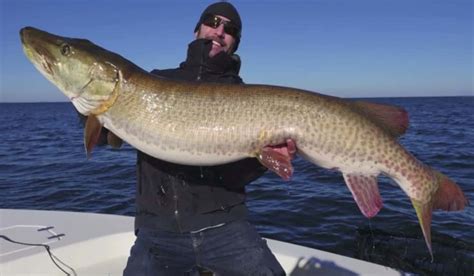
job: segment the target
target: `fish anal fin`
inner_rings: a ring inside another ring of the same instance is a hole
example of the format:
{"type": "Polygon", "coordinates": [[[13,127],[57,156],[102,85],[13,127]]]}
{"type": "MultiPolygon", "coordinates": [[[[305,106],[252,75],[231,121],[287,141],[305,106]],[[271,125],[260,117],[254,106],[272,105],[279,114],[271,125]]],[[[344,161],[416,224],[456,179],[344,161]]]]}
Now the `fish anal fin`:
{"type": "Polygon", "coordinates": [[[107,144],[109,144],[112,148],[117,149],[118,149],[122,146],[123,140],[113,133],[114,132],[109,131],[107,134],[107,144]]]}
{"type": "Polygon", "coordinates": [[[413,199],[411,199],[413,205],[415,209],[420,225],[421,226],[423,235],[430,254],[433,262],[433,256],[431,242],[431,232],[432,210],[432,203],[430,202],[425,203],[421,203],[413,199]]]}
{"type": "Polygon", "coordinates": [[[343,176],[348,187],[352,194],[354,199],[363,215],[369,218],[373,217],[379,212],[383,205],[380,195],[377,182],[377,177],[373,175],[368,175],[353,173],[343,173],[343,176]]]}
{"type": "Polygon", "coordinates": [[[439,172],[435,171],[435,175],[439,184],[439,187],[433,198],[433,209],[441,209],[447,211],[456,211],[463,210],[469,203],[468,199],[467,199],[459,186],[446,176],[439,172]]]}
{"type": "Polygon", "coordinates": [[[91,153],[93,149],[97,143],[99,139],[102,127],[101,123],[100,122],[97,117],[93,115],[89,115],[87,118],[84,131],[84,144],[86,152],[87,158],[90,158],[91,153]]]}
{"type": "Polygon", "coordinates": [[[375,103],[362,101],[357,101],[353,103],[361,110],[370,117],[370,119],[394,137],[398,137],[404,134],[408,128],[409,124],[408,112],[404,109],[400,107],[384,104],[375,103]]]}
{"type": "Polygon", "coordinates": [[[283,153],[276,148],[270,147],[272,146],[267,146],[262,149],[257,155],[257,159],[261,162],[260,163],[278,175],[285,180],[289,180],[293,173],[293,167],[291,163],[291,159],[289,155],[283,153]]]}

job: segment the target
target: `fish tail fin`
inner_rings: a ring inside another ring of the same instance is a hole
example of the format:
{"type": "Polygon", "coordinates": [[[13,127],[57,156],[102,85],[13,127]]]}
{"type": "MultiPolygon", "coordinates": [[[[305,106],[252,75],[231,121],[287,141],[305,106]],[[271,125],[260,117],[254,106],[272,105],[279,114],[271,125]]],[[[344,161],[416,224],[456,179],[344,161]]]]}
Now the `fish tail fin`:
{"type": "Polygon", "coordinates": [[[433,209],[439,209],[447,211],[457,211],[462,210],[470,203],[459,186],[445,175],[435,170],[433,170],[437,180],[439,184],[439,187],[434,196],[433,201],[433,209]]]}
{"type": "Polygon", "coordinates": [[[431,200],[427,202],[423,203],[414,199],[411,200],[416,212],[424,237],[426,243],[432,259],[433,261],[433,256],[431,242],[431,229],[432,211],[435,209],[440,209],[448,211],[459,211],[469,204],[468,200],[465,196],[460,187],[445,175],[433,169],[435,180],[438,184],[438,188],[431,200]]]}
{"type": "Polygon", "coordinates": [[[412,204],[414,207],[421,227],[424,238],[430,254],[431,256],[432,261],[434,260],[431,243],[431,233],[432,207],[432,202],[422,203],[416,200],[412,199],[411,198],[412,204]]]}

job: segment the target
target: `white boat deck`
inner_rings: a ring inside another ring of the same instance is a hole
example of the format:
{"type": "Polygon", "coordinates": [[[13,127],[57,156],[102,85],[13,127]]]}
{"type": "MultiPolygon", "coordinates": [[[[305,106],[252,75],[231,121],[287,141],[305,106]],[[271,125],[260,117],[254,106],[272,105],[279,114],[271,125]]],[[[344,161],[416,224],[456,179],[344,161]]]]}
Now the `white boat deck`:
{"type": "MultiPolygon", "coordinates": [[[[25,243],[46,244],[50,246],[52,253],[64,264],[58,264],[72,275],[122,275],[130,250],[135,238],[133,232],[133,218],[124,216],[70,212],[26,210],[0,209],[0,235],[5,236],[13,240],[25,243]]],[[[309,275],[401,275],[402,273],[390,268],[375,264],[319,250],[288,243],[267,239],[268,245],[279,261],[288,275],[300,276],[309,275]]],[[[25,275],[66,275],[53,263],[44,247],[15,244],[0,238],[0,275],[10,276],[25,275]]]]}

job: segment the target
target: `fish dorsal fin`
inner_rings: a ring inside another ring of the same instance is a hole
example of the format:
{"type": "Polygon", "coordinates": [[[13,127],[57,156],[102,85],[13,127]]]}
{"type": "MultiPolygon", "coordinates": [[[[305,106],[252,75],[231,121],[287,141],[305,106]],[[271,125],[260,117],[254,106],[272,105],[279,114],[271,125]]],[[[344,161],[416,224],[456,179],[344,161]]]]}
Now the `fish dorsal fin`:
{"type": "Polygon", "coordinates": [[[114,132],[109,131],[107,134],[107,144],[109,144],[112,148],[117,149],[118,149],[122,146],[123,140],[113,133],[114,132]]]}
{"type": "Polygon", "coordinates": [[[382,207],[382,202],[379,191],[376,176],[353,173],[343,173],[346,184],[351,192],[361,212],[368,218],[375,216],[379,212],[382,207]]]}
{"type": "Polygon", "coordinates": [[[84,144],[86,152],[87,158],[90,158],[91,153],[98,141],[101,133],[102,126],[100,122],[97,117],[91,114],[87,117],[84,132],[84,144]]]}
{"type": "Polygon", "coordinates": [[[368,115],[371,120],[390,134],[395,138],[399,137],[405,133],[409,125],[408,112],[404,109],[400,107],[390,105],[360,101],[353,102],[364,114],[368,115]]]}

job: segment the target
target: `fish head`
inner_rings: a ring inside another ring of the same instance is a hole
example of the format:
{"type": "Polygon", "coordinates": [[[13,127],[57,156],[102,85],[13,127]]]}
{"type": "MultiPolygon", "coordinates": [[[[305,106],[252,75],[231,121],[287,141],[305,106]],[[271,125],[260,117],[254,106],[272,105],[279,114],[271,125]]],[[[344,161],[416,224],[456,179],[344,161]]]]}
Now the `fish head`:
{"type": "Polygon", "coordinates": [[[78,111],[87,116],[113,97],[118,83],[122,80],[120,70],[124,65],[123,59],[119,59],[116,54],[110,52],[94,44],[88,40],[64,37],[59,36],[31,27],[24,27],[20,32],[23,49],[27,57],[42,74],[62,91],[72,102],[78,111]]]}

